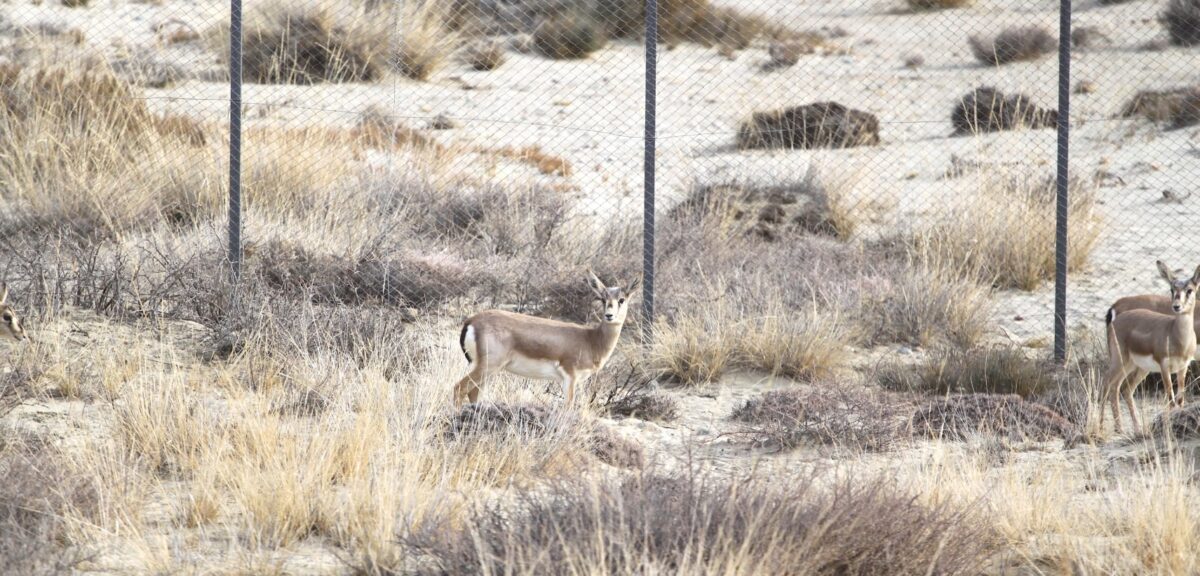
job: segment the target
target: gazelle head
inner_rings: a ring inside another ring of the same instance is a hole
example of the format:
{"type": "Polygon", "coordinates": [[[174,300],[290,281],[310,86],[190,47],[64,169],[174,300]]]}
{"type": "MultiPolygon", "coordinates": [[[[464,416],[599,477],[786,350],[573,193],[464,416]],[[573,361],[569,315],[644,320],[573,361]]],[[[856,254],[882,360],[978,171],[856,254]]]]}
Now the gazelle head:
{"type": "Polygon", "coordinates": [[[24,340],[27,337],[22,326],[21,321],[17,313],[13,307],[7,303],[8,291],[7,284],[0,284],[0,324],[9,336],[18,341],[24,340]]]}
{"type": "Polygon", "coordinates": [[[627,316],[629,304],[641,280],[640,276],[627,286],[606,286],[592,271],[588,269],[588,283],[596,299],[601,302],[603,307],[601,315],[602,322],[619,325],[624,323],[627,316]]]}
{"type": "Polygon", "coordinates": [[[1194,308],[1197,288],[1200,284],[1200,266],[1197,267],[1192,277],[1181,280],[1177,279],[1173,271],[1162,261],[1156,261],[1157,265],[1162,276],[1170,285],[1172,308],[1176,313],[1191,312],[1194,308]]]}

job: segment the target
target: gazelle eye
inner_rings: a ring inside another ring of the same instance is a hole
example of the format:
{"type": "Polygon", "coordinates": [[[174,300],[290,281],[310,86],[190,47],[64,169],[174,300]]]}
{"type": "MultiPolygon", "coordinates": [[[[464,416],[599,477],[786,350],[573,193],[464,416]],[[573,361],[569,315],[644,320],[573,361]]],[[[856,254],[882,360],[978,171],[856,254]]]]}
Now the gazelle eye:
{"type": "Polygon", "coordinates": [[[622,305],[625,303],[625,299],[623,298],[622,298],[618,300],[618,304],[621,305],[622,305]]]}

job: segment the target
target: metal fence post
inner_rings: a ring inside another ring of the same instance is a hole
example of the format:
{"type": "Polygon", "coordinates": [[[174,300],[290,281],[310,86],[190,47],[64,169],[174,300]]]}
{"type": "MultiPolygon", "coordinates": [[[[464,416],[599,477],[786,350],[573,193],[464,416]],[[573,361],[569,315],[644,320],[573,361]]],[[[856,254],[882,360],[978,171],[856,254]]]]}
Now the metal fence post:
{"type": "Polygon", "coordinates": [[[231,267],[232,278],[236,282],[240,277],[242,258],[241,235],[241,151],[242,129],[241,125],[242,103],[242,0],[231,0],[230,51],[230,131],[229,164],[228,255],[231,267]]]}
{"type": "Polygon", "coordinates": [[[1071,23],[1071,0],[1060,0],[1059,53],[1057,140],[1056,217],[1054,351],[1054,361],[1059,364],[1065,364],[1067,353],[1067,284],[1069,173],[1070,91],[1071,23]]]}
{"type": "Polygon", "coordinates": [[[644,202],[643,225],[643,307],[646,335],[650,335],[653,326],[654,314],[655,278],[655,178],[656,146],[656,71],[657,67],[658,13],[657,0],[647,0],[645,7],[645,122],[644,149],[644,202]]]}

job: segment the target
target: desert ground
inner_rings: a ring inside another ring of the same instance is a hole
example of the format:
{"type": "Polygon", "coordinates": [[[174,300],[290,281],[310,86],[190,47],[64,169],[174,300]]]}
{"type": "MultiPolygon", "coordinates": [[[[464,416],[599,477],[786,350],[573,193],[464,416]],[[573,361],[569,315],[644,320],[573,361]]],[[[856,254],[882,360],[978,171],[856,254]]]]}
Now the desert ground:
{"type": "Polygon", "coordinates": [[[464,317],[491,307],[580,323],[597,320],[585,272],[625,287],[641,272],[645,74],[640,1],[248,0],[244,34],[244,270],[232,281],[225,250],[228,161],[228,3],[205,0],[10,0],[0,3],[1,270],[16,321],[0,326],[0,564],[19,574],[1188,574],[1200,573],[1199,407],[1169,408],[1157,375],[1136,393],[1139,431],[1127,410],[1101,424],[1106,308],[1121,295],[1167,292],[1156,258],[1187,276],[1200,262],[1200,198],[1191,198],[1200,169],[1200,30],[1196,0],[1076,2],[1072,53],[1069,362],[1053,366],[1055,111],[1057,103],[1058,3],[951,0],[872,1],[660,0],[656,179],[656,318],[647,320],[636,297],[615,353],[568,407],[557,384],[500,374],[486,382],[480,402],[454,407],[451,389],[469,368],[457,341],[464,317]],[[788,123],[786,109],[827,101],[846,107],[818,131],[788,123]]]}

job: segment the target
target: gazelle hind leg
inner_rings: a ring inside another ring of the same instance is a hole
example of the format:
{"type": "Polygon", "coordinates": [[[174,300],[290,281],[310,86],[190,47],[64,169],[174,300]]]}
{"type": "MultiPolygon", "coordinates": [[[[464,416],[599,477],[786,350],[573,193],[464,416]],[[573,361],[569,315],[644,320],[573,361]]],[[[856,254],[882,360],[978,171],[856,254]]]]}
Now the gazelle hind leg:
{"type": "Polygon", "coordinates": [[[1105,415],[1105,403],[1109,404],[1114,421],[1114,431],[1120,433],[1122,429],[1120,417],[1119,398],[1120,391],[1129,372],[1122,364],[1110,365],[1110,367],[1103,380],[1102,395],[1100,406],[1100,415],[1099,430],[1103,432],[1105,415]]]}
{"type": "Polygon", "coordinates": [[[487,374],[487,370],[484,362],[480,360],[471,363],[470,372],[465,376],[456,384],[454,392],[454,403],[455,407],[460,407],[467,400],[472,403],[477,402],[487,374]]]}
{"type": "Polygon", "coordinates": [[[1133,393],[1145,378],[1147,374],[1145,370],[1137,369],[1128,381],[1129,385],[1123,388],[1123,394],[1126,406],[1130,414],[1134,432],[1138,434],[1142,434],[1142,429],[1140,421],[1133,397],[1133,393]]]}

